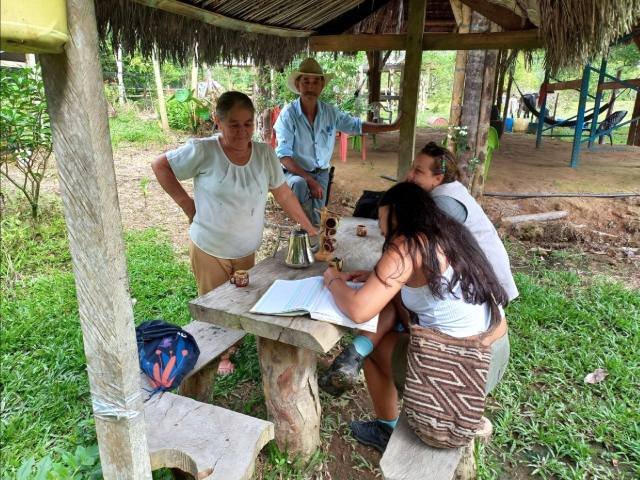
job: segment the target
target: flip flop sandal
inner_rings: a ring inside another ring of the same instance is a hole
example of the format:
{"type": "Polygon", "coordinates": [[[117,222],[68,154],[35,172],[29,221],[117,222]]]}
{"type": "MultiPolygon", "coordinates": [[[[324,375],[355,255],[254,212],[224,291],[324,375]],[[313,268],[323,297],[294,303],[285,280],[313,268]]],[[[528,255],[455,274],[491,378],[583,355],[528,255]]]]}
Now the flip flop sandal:
{"type": "Polygon", "coordinates": [[[232,374],[234,371],[234,364],[227,358],[223,358],[220,363],[218,367],[218,374],[221,375],[232,374]]]}

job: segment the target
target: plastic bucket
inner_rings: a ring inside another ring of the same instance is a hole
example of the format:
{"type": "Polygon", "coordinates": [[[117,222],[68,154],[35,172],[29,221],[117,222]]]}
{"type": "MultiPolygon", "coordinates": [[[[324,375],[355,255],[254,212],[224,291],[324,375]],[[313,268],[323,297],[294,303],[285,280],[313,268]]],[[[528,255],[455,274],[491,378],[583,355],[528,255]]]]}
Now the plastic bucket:
{"type": "Polygon", "coordinates": [[[508,132],[512,132],[513,128],[514,119],[512,118],[507,118],[506,121],[505,131],[508,132]]]}
{"type": "Polygon", "coordinates": [[[525,133],[529,124],[530,123],[528,119],[515,118],[513,124],[513,132],[518,133],[525,133]]]}
{"type": "Polygon", "coordinates": [[[5,0],[0,3],[1,10],[0,31],[0,50],[16,53],[62,53],[65,45],[68,40],[67,29],[66,0],[33,0],[29,1],[5,0]]]}

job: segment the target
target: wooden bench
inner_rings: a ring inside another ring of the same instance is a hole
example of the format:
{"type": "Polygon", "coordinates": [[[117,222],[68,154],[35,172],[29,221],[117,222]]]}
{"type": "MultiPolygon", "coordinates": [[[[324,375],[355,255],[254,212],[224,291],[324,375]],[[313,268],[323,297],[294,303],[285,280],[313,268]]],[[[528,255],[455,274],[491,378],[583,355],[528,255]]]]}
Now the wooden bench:
{"type": "Polygon", "coordinates": [[[162,468],[171,468],[174,478],[189,478],[214,480],[243,480],[252,478],[256,457],[264,445],[274,438],[274,427],[272,423],[209,404],[202,403],[185,397],[166,392],[157,394],[144,404],[148,447],[152,471],[162,468]]]}
{"type": "MultiPolygon", "coordinates": [[[[221,357],[230,347],[239,345],[243,342],[246,332],[239,330],[225,328],[198,321],[194,321],[182,328],[193,336],[200,350],[200,355],[196,364],[183,380],[178,389],[178,394],[187,397],[206,403],[212,403],[216,375],[221,357]]],[[[153,388],[146,375],[141,372],[142,388],[152,392],[153,388]]],[[[148,399],[149,393],[143,390],[144,401],[148,399]]]]}
{"type": "MultiPolygon", "coordinates": [[[[265,444],[274,438],[274,427],[272,423],[209,404],[212,400],[215,380],[221,356],[231,347],[240,344],[246,335],[244,331],[224,328],[198,321],[193,321],[183,329],[194,335],[200,350],[200,355],[196,364],[177,389],[178,395],[168,392],[159,392],[149,399],[149,391],[142,390],[143,395],[148,448],[152,470],[170,467],[173,479],[199,479],[242,480],[252,478],[256,456],[265,444]]],[[[142,374],[142,387],[148,390],[152,388],[146,375],[142,374]]]]}
{"type": "MultiPolygon", "coordinates": [[[[476,478],[476,466],[473,440],[466,447],[454,449],[439,449],[428,446],[418,438],[409,425],[407,417],[403,410],[385,452],[380,462],[383,478],[387,480],[454,480],[471,480],[476,478]]],[[[476,438],[484,442],[488,442],[492,431],[491,421],[483,417],[483,426],[476,434],[476,438]]]]}

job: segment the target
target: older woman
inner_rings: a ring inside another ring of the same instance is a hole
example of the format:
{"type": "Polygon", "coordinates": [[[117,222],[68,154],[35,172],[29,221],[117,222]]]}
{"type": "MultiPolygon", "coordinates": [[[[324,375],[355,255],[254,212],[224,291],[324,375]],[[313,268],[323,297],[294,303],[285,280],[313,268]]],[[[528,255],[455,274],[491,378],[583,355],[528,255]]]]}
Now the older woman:
{"type": "Polygon", "coordinates": [[[215,119],[221,133],[208,138],[190,139],[184,146],[161,155],[151,163],[159,183],[185,213],[191,225],[190,230],[189,253],[200,296],[227,282],[235,270],[247,270],[255,264],[255,252],[261,244],[267,192],[271,192],[277,202],[291,219],[313,234],[317,233],[286,182],[282,169],[273,149],[268,144],[252,141],[255,108],[247,95],[233,91],[222,94],[217,102],[215,119]],[[194,198],[190,196],[179,182],[194,178],[194,198]]]}

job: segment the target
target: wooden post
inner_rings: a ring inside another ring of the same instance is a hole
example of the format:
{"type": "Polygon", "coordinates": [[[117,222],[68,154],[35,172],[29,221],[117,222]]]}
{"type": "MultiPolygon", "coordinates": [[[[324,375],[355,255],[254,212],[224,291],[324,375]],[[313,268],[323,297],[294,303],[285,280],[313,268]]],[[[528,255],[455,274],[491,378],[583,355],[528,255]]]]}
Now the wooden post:
{"type": "Polygon", "coordinates": [[[496,92],[495,99],[495,103],[497,107],[498,117],[502,108],[502,98],[504,91],[507,70],[506,65],[506,61],[508,57],[508,50],[503,50],[501,55],[497,64],[498,72],[498,88],[496,92]]]}
{"type": "MultiPolygon", "coordinates": [[[[463,50],[458,50],[456,59],[451,108],[450,107],[449,136],[454,132],[453,126],[460,126],[460,122],[462,110],[462,102],[464,87],[467,56],[467,51],[463,50]]],[[[468,6],[463,5],[461,11],[462,22],[459,26],[459,34],[469,33],[470,29],[471,14],[471,10],[468,6]]],[[[456,155],[456,143],[451,139],[447,137],[447,149],[456,155]]]]}
{"type": "Polygon", "coordinates": [[[42,54],[41,60],[46,96],[50,113],[54,147],[71,254],[96,428],[104,479],[151,479],[151,469],[147,444],[134,323],[124,246],[101,65],[100,61],[94,4],[92,0],[66,0],[69,41],[63,54],[42,54]]]}
{"type": "MultiPolygon", "coordinates": [[[[461,176],[461,182],[469,188],[471,179],[470,175],[472,172],[469,167],[469,161],[476,156],[476,146],[478,127],[479,113],[484,75],[484,70],[486,51],[482,50],[473,50],[468,53],[466,69],[464,92],[464,101],[461,118],[461,126],[467,126],[467,141],[469,146],[468,150],[461,151],[458,156],[458,163],[461,176]]],[[[477,12],[472,12],[471,31],[473,33],[485,32],[489,30],[489,21],[477,12]]]]}
{"type": "Polygon", "coordinates": [[[402,94],[400,110],[406,115],[401,125],[399,145],[397,175],[398,180],[405,179],[412,164],[415,148],[415,132],[417,116],[417,104],[419,84],[418,80],[420,74],[422,59],[422,43],[424,31],[424,25],[426,10],[426,0],[410,0],[407,27],[406,50],[405,62],[403,72],[403,79],[405,83],[402,87],[402,94]]]}
{"type": "Polygon", "coordinates": [[[271,110],[267,107],[271,98],[271,86],[269,70],[264,67],[257,67],[257,80],[258,94],[262,99],[256,103],[256,107],[260,110],[259,113],[262,117],[262,141],[270,144],[272,133],[271,110]]]}
{"type": "Polygon", "coordinates": [[[194,96],[198,97],[198,70],[197,47],[197,43],[194,47],[194,53],[192,63],[190,87],[194,92],[194,96]]]}
{"type": "MultiPolygon", "coordinates": [[[[383,64],[382,58],[383,52],[379,51],[366,52],[369,68],[368,87],[369,93],[369,103],[380,101],[381,89],[381,79],[383,64]]],[[[367,112],[367,121],[371,122],[373,119],[373,112],[367,112]]]]}
{"type": "MultiPolygon", "coordinates": [[[[478,203],[481,203],[484,189],[485,166],[491,111],[493,104],[493,95],[494,91],[496,62],[498,50],[491,50],[486,52],[485,60],[484,75],[478,123],[478,130],[476,144],[476,156],[479,161],[475,165],[471,193],[478,203]]],[[[496,26],[494,23],[491,29],[493,31],[496,26]]]]}
{"type": "MultiPolygon", "coordinates": [[[[635,145],[640,146],[640,120],[631,123],[630,125],[627,142],[627,145],[635,145]]],[[[633,111],[631,119],[640,116],[640,92],[637,92],[633,111]]]]}
{"type": "Polygon", "coordinates": [[[267,406],[268,420],[275,425],[275,440],[278,447],[283,453],[286,447],[291,459],[298,454],[305,459],[311,458],[320,444],[319,431],[321,409],[317,381],[317,352],[261,337],[257,337],[257,348],[263,382],[263,389],[267,406]]]}
{"type": "Polygon", "coordinates": [[[125,101],[124,97],[125,95],[123,77],[122,51],[120,44],[119,44],[116,58],[117,70],[118,89],[119,95],[119,103],[124,105],[125,101]]]}
{"type": "Polygon", "coordinates": [[[162,82],[160,72],[160,68],[157,56],[157,49],[155,44],[152,50],[152,61],[154,70],[154,74],[158,98],[158,108],[160,113],[162,130],[166,133],[169,133],[169,127],[165,101],[162,82]]]}

